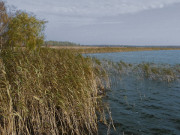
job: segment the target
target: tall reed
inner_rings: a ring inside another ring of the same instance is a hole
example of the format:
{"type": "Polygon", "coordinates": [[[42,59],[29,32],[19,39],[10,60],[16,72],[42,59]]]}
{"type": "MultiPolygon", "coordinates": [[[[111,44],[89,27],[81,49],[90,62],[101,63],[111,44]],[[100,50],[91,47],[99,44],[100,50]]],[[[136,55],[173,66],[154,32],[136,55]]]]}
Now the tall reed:
{"type": "Polygon", "coordinates": [[[22,50],[20,49],[15,51],[9,50],[5,50],[1,52],[0,61],[0,134],[12,135],[33,134],[41,135],[42,134],[73,134],[81,135],[84,134],[96,134],[98,131],[97,127],[98,119],[97,114],[103,117],[103,111],[101,103],[101,98],[98,94],[98,89],[100,85],[102,87],[100,76],[102,77],[97,71],[98,67],[94,67],[92,62],[89,58],[85,58],[80,55],[71,52],[67,50],[39,49],[41,50],[38,52],[30,52],[27,50],[22,50]]]}

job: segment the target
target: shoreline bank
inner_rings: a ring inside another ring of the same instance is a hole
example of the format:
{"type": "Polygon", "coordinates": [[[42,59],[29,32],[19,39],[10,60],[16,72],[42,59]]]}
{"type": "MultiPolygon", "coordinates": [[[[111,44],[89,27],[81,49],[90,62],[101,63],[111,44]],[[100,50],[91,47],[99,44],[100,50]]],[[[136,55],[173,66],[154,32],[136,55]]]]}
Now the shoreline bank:
{"type": "Polygon", "coordinates": [[[86,46],[48,46],[48,48],[57,49],[66,49],[71,50],[75,52],[87,54],[85,53],[106,53],[121,52],[139,51],[151,51],[166,50],[180,50],[180,48],[162,47],[104,47],[92,46],[94,47],[86,46]]]}

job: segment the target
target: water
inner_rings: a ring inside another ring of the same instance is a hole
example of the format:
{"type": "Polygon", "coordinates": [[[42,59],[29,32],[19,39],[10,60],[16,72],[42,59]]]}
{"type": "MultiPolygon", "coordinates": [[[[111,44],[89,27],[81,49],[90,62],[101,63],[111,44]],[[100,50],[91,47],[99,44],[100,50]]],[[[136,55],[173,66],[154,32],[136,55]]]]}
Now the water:
{"type": "Polygon", "coordinates": [[[111,60],[115,62],[123,61],[129,63],[136,63],[149,62],[156,63],[167,64],[167,63],[172,65],[176,64],[180,64],[180,50],[162,50],[158,51],[140,51],[128,52],[110,53],[102,53],[92,54],[88,54],[88,56],[97,57],[99,59],[104,59],[111,60]]]}
{"type": "MultiPolygon", "coordinates": [[[[161,81],[150,80],[145,78],[139,78],[130,74],[129,76],[124,76],[119,79],[115,76],[112,76],[111,91],[107,92],[107,95],[104,102],[108,102],[112,113],[112,117],[117,131],[110,129],[110,134],[115,135],[123,134],[144,135],[180,135],[180,82],[176,81],[169,83],[161,81]]],[[[111,60],[115,62],[122,60],[129,63],[134,63],[151,62],[161,64],[172,64],[170,65],[180,64],[180,51],[145,51],[143,52],[129,52],[117,53],[95,54],[91,54],[89,55],[101,59],[107,59],[111,60]]],[[[107,133],[106,127],[100,124],[99,127],[99,134],[102,135],[107,133]]]]}

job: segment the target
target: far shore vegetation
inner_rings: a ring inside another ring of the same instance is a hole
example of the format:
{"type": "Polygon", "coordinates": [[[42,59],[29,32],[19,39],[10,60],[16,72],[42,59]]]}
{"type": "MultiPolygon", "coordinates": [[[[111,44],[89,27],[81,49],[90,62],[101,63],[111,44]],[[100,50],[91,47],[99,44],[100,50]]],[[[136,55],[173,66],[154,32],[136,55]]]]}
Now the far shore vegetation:
{"type": "Polygon", "coordinates": [[[44,46],[48,47],[53,46],[80,46],[80,44],[72,43],[74,42],[62,41],[57,41],[49,40],[51,41],[46,41],[44,42],[44,46]]]}
{"type": "Polygon", "coordinates": [[[138,47],[134,46],[136,47],[128,46],[121,46],[123,47],[119,46],[115,47],[116,46],[111,47],[113,46],[102,46],[104,45],[100,46],[101,45],[97,46],[93,45],[94,46],[88,45],[82,45],[70,42],[51,41],[46,41],[44,45],[42,46],[45,47],[56,49],[69,49],[75,52],[82,53],[106,53],[117,52],[121,52],[138,51],[148,51],[165,50],[180,50],[180,47],[175,47],[167,46],[169,47],[164,46],[160,47],[138,47]]]}
{"type": "MultiPolygon", "coordinates": [[[[151,51],[166,50],[180,50],[180,48],[168,48],[164,47],[166,48],[156,47],[158,48],[154,47],[91,47],[87,46],[89,47],[71,47],[73,48],[69,47],[65,49],[71,49],[73,51],[80,53],[104,53],[119,52],[123,52],[138,51],[151,51]]],[[[58,47],[55,49],[59,49],[58,47]]]]}

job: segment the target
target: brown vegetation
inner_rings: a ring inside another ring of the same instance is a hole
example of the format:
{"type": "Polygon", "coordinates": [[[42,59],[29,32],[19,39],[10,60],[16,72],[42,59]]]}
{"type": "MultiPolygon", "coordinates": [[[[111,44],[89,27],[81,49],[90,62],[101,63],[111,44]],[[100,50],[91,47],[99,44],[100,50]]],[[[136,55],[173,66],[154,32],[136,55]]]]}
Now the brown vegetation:
{"type": "Polygon", "coordinates": [[[161,50],[180,50],[180,48],[176,48],[162,47],[163,48],[159,47],[101,47],[91,46],[93,47],[89,46],[49,46],[49,48],[60,49],[69,49],[76,52],[81,53],[103,53],[118,52],[122,52],[137,51],[146,51],[161,50]]]}
{"type": "Polygon", "coordinates": [[[98,67],[94,67],[93,64],[89,58],[85,58],[80,55],[74,54],[67,50],[44,49],[46,48],[40,50],[40,52],[29,52],[27,49],[14,51],[10,50],[2,50],[0,62],[0,134],[9,135],[15,134],[19,135],[24,134],[75,134],[79,135],[86,134],[97,134],[98,128],[97,129],[98,118],[97,114],[100,114],[102,120],[104,119],[103,114],[103,108],[101,105],[101,97],[98,93],[98,88],[102,86],[101,81],[102,76],[101,71],[98,67]]]}

